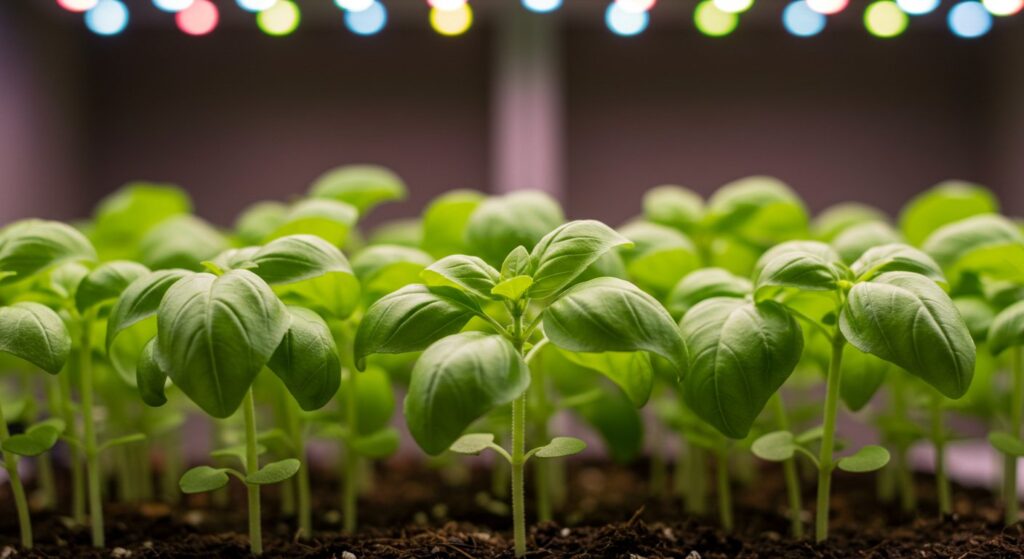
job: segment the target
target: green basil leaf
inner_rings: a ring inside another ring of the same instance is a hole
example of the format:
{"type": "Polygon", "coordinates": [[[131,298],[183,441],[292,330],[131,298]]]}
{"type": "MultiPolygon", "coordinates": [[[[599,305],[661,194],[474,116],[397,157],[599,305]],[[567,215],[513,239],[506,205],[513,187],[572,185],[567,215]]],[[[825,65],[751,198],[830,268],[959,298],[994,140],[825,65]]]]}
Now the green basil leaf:
{"type": "Polygon", "coordinates": [[[350,205],[358,210],[359,214],[364,215],[376,206],[384,202],[403,200],[407,194],[406,186],[398,175],[386,168],[372,165],[351,165],[335,168],[325,173],[316,179],[311,186],[310,195],[316,198],[326,198],[339,201],[350,205]]]}
{"type": "Polygon", "coordinates": [[[168,289],[158,309],[158,346],[155,354],[160,367],[187,396],[209,415],[218,418],[228,417],[238,408],[252,383],[279,346],[289,327],[289,315],[286,308],[263,280],[247,270],[233,270],[221,276],[199,273],[183,278],[168,289]]]}
{"type": "Polygon", "coordinates": [[[887,272],[870,281],[856,284],[851,290],[840,317],[840,327],[847,340],[863,352],[870,353],[899,366],[930,384],[946,396],[955,399],[963,395],[970,385],[975,363],[975,346],[967,328],[948,295],[930,279],[918,274],[906,272],[887,272]]]}
{"type": "Polygon", "coordinates": [[[936,231],[926,240],[923,247],[935,260],[953,281],[967,271],[997,279],[1009,280],[1018,283],[1024,282],[1024,233],[1009,219],[995,214],[975,216],[947,225],[936,231]]]}
{"type": "Polygon", "coordinates": [[[869,222],[851,226],[839,234],[831,241],[831,245],[839,255],[844,263],[851,264],[871,248],[889,244],[902,242],[902,237],[892,226],[885,222],[869,222]]]}
{"type": "Polygon", "coordinates": [[[991,192],[981,186],[961,181],[946,181],[935,186],[911,200],[902,211],[900,217],[900,226],[908,242],[919,247],[933,232],[946,225],[980,214],[997,213],[999,209],[997,201],[991,192]]]}
{"type": "Polygon", "coordinates": [[[362,369],[365,365],[365,357],[375,353],[404,353],[422,350],[443,337],[459,332],[474,315],[480,312],[478,305],[461,292],[448,288],[429,288],[423,285],[409,285],[376,301],[365,313],[356,335],[354,349],[356,364],[362,369]]]}
{"type": "Polygon", "coordinates": [[[165,390],[168,380],[168,376],[161,368],[155,354],[158,347],[157,339],[153,338],[144,347],[136,369],[136,382],[141,398],[146,405],[153,407],[163,406],[167,401],[165,390]]]}
{"type": "Polygon", "coordinates": [[[144,276],[149,274],[149,269],[142,265],[131,261],[113,261],[102,264],[84,277],[78,285],[75,296],[76,307],[82,313],[95,306],[117,299],[132,282],[144,276]]]}
{"type": "Polygon", "coordinates": [[[565,358],[578,365],[599,373],[611,380],[626,394],[634,405],[639,408],[646,404],[652,391],[654,378],[653,369],[650,358],[645,352],[627,352],[579,353],[560,350],[565,358]]]}
{"type": "Polygon", "coordinates": [[[866,281],[879,274],[891,271],[901,271],[917,273],[929,278],[943,286],[947,285],[946,278],[938,264],[927,254],[922,251],[905,244],[886,244],[869,249],[851,266],[851,270],[858,281],[866,281]]]}
{"type": "Polygon", "coordinates": [[[808,216],[802,201],[789,187],[777,179],[763,176],[754,176],[738,180],[722,186],[709,199],[707,205],[707,219],[713,231],[733,236],[753,245],[766,248],[780,242],[805,236],[808,228],[808,216]]]}
{"type": "Polygon", "coordinates": [[[263,243],[271,234],[278,227],[285,221],[288,210],[288,206],[280,202],[272,201],[264,201],[255,203],[244,210],[235,222],[234,229],[239,239],[245,244],[256,245],[263,243]]]}
{"type": "Polygon", "coordinates": [[[462,436],[449,447],[450,451],[461,454],[476,455],[489,448],[494,443],[495,435],[492,433],[475,433],[473,434],[467,434],[462,436]]]}
{"type": "Polygon", "coordinates": [[[209,224],[196,217],[189,215],[179,215],[163,221],[154,227],[141,239],[139,247],[140,262],[153,270],[176,268],[199,270],[202,262],[212,259],[229,247],[224,236],[209,224]]]}
{"type": "Polygon", "coordinates": [[[529,250],[546,235],[560,225],[565,220],[559,204],[547,194],[537,191],[519,191],[502,196],[490,197],[483,201],[472,214],[466,227],[466,238],[473,254],[479,256],[493,266],[498,266],[509,252],[521,245],[529,250]]]}
{"type": "Polygon", "coordinates": [[[357,429],[359,436],[371,435],[385,429],[390,423],[395,411],[395,398],[390,378],[387,372],[380,367],[371,365],[366,371],[358,374],[356,385],[357,429]]]}
{"type": "Polygon", "coordinates": [[[302,234],[315,235],[338,247],[342,246],[348,238],[350,232],[354,228],[359,216],[359,212],[354,206],[334,200],[313,198],[299,201],[290,208],[279,225],[272,231],[267,240],[293,235],[302,234]]]}
{"type": "Polygon", "coordinates": [[[896,366],[871,354],[863,352],[852,345],[846,343],[844,346],[841,366],[840,397],[849,409],[856,412],[863,408],[876,393],[887,376],[896,372],[896,366]]]}
{"type": "Polygon", "coordinates": [[[531,455],[540,458],[558,458],[577,454],[585,450],[587,446],[585,442],[575,437],[554,437],[549,443],[541,447],[536,448],[530,451],[531,455]]]}
{"type": "Polygon", "coordinates": [[[200,466],[188,470],[179,481],[179,486],[183,493],[192,494],[214,491],[223,488],[229,483],[228,468],[214,468],[207,466],[200,466]]]}
{"type": "Polygon", "coordinates": [[[469,190],[456,190],[441,195],[433,200],[424,210],[422,222],[422,246],[425,251],[438,258],[452,254],[462,254],[468,252],[469,248],[466,241],[466,230],[471,216],[484,198],[481,193],[469,190]]]}
{"type": "Polygon", "coordinates": [[[952,299],[969,330],[973,339],[978,343],[987,340],[990,328],[996,316],[995,309],[984,298],[977,296],[962,296],[952,299]]]}
{"type": "MultiPolygon", "coordinates": [[[[401,246],[417,249],[422,247],[422,228],[421,221],[417,218],[410,218],[406,219],[397,219],[388,221],[374,228],[368,240],[368,245],[380,245],[385,244],[401,246]]],[[[347,242],[346,247],[352,244],[347,242]]]]}
{"type": "Polygon", "coordinates": [[[803,291],[821,291],[830,292],[838,289],[838,281],[844,278],[839,256],[827,245],[813,241],[796,241],[779,245],[766,253],[759,262],[758,269],[754,282],[758,300],[773,294],[779,288],[791,288],[803,291]]]}
{"type": "Polygon", "coordinates": [[[72,227],[59,222],[33,219],[29,219],[13,223],[0,230],[0,271],[6,275],[0,282],[9,283],[22,280],[63,263],[96,259],[96,252],[86,237],[72,227]]]}
{"type": "Polygon", "coordinates": [[[532,275],[533,271],[532,264],[529,251],[524,246],[519,246],[507,255],[502,264],[500,273],[501,279],[505,280],[524,275],[528,276],[532,275]]]}
{"type": "Polygon", "coordinates": [[[864,204],[853,202],[846,202],[831,206],[819,214],[814,220],[812,228],[815,238],[824,242],[830,242],[849,227],[865,223],[876,222],[888,223],[888,216],[879,209],[864,204]]]}
{"type": "Polygon", "coordinates": [[[666,306],[674,318],[678,319],[683,317],[689,309],[704,300],[715,297],[723,297],[744,298],[752,293],[753,286],[750,280],[733,274],[721,268],[706,268],[691,272],[675,285],[668,297],[666,306]]]}
{"type": "Polygon", "coordinates": [[[187,193],[176,185],[141,182],[134,182],[126,185],[101,200],[97,206],[89,236],[104,260],[135,258],[139,241],[151,228],[169,218],[192,212],[192,203],[187,193]]]}
{"type": "Polygon", "coordinates": [[[160,303],[169,288],[181,279],[192,274],[188,270],[170,269],[152,272],[135,280],[125,288],[111,310],[107,323],[106,346],[109,351],[118,335],[126,329],[156,314],[160,303]]]}
{"type": "Polygon", "coordinates": [[[71,340],[67,328],[58,314],[46,306],[32,302],[19,302],[8,306],[0,307],[0,353],[7,353],[24,360],[51,374],[58,374],[64,366],[70,354],[71,340]]]}
{"type": "Polygon", "coordinates": [[[291,316],[290,325],[279,345],[267,363],[267,367],[279,377],[303,410],[311,411],[322,408],[334,397],[340,385],[340,361],[332,333],[324,320],[315,312],[299,307],[288,307],[288,312],[291,316]]]}
{"type": "Polygon", "coordinates": [[[388,427],[377,431],[371,434],[358,437],[349,442],[349,447],[360,456],[372,459],[381,459],[393,455],[398,449],[400,445],[400,436],[397,430],[391,427],[388,427]]]}
{"type": "Polygon", "coordinates": [[[1,450],[25,457],[33,457],[41,455],[54,447],[65,427],[63,422],[59,420],[48,420],[32,426],[23,433],[14,435],[3,442],[1,450]]]}
{"type": "Polygon", "coordinates": [[[994,355],[998,355],[1009,348],[1024,345],[1024,301],[1019,301],[997,314],[990,327],[988,341],[990,350],[994,355]]]}
{"type": "Polygon", "coordinates": [[[616,278],[598,278],[573,286],[546,309],[543,314],[544,332],[554,344],[569,351],[591,353],[610,351],[626,352],[646,351],[658,354],[670,361],[681,375],[687,368],[687,351],[675,322],[659,302],[630,283],[616,278]]]}
{"type": "Polygon", "coordinates": [[[301,461],[291,458],[267,464],[251,475],[246,476],[246,481],[248,484],[263,485],[268,485],[280,483],[294,476],[299,470],[301,466],[301,461]]]}
{"type": "Polygon", "coordinates": [[[359,303],[360,285],[353,270],[348,261],[338,248],[319,237],[310,235],[294,235],[277,239],[260,248],[248,258],[256,266],[252,271],[271,285],[282,299],[323,313],[341,319],[348,317],[359,303]]]}
{"type": "Polygon", "coordinates": [[[991,432],[988,436],[988,440],[993,447],[1000,452],[1009,456],[1020,457],[1024,456],[1024,441],[1015,436],[1005,432],[991,432]]]}
{"type": "Polygon", "coordinates": [[[704,210],[704,202],[701,196],[688,188],[674,185],[663,185],[652,188],[645,193],[642,201],[644,218],[650,222],[674,228],[684,232],[691,233],[699,226],[703,218],[704,210]]]}
{"type": "Polygon", "coordinates": [[[617,246],[631,246],[631,242],[601,222],[590,220],[581,220],[566,223],[547,234],[536,244],[531,253],[531,264],[533,283],[529,291],[529,296],[534,299],[546,299],[558,293],[605,253],[617,246]]]}
{"type": "Polygon", "coordinates": [[[452,255],[445,257],[430,265],[420,273],[424,283],[430,286],[439,286],[452,287],[485,299],[491,298],[491,291],[500,280],[500,273],[481,259],[477,257],[464,255],[452,255]]]}
{"type": "Polygon", "coordinates": [[[476,332],[466,332],[447,337],[437,342],[424,351],[414,367],[405,406],[405,413],[412,436],[428,454],[437,455],[449,448],[474,421],[499,406],[510,403],[528,388],[530,380],[529,370],[516,349],[504,337],[476,332]]]}
{"type": "Polygon", "coordinates": [[[528,292],[533,283],[533,278],[526,275],[512,277],[500,282],[491,289],[491,294],[513,301],[518,301],[528,292]]]}
{"type": "Polygon", "coordinates": [[[780,462],[788,460],[793,457],[797,447],[792,433],[788,431],[774,431],[761,436],[752,443],[751,450],[755,456],[763,460],[775,462],[780,462]]]}
{"type": "Polygon", "coordinates": [[[352,262],[354,270],[369,300],[373,301],[404,286],[421,282],[421,273],[425,268],[433,263],[433,259],[425,252],[412,248],[393,245],[378,245],[369,247],[356,255],[352,262]]]}
{"type": "Polygon", "coordinates": [[[639,286],[659,298],[664,297],[684,276],[701,267],[701,257],[695,245],[686,235],[676,230],[665,226],[643,222],[635,222],[621,228],[620,233],[634,243],[633,247],[627,247],[619,252],[624,259],[628,277],[639,286]]]}
{"type": "Polygon", "coordinates": [[[715,298],[699,303],[682,320],[681,329],[692,355],[689,373],[683,381],[683,392],[688,406],[699,416],[727,436],[738,439],[746,437],[753,423],[770,398],[784,383],[799,362],[803,347],[802,332],[795,320],[780,304],[770,301],[757,304],[735,298],[715,298]]]}
{"type": "Polygon", "coordinates": [[[867,445],[857,450],[855,454],[841,458],[837,463],[837,467],[841,470],[853,473],[865,473],[878,470],[885,466],[890,460],[890,454],[885,448],[877,445],[867,445]]]}

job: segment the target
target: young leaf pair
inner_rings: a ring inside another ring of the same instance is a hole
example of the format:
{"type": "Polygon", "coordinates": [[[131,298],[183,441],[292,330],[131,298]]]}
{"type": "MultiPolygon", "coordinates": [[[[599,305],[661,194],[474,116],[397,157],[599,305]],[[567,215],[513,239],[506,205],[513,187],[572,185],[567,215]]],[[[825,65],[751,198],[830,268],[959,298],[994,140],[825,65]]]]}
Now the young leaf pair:
{"type": "Polygon", "coordinates": [[[849,268],[832,248],[820,242],[796,241],[780,244],[764,254],[755,268],[754,300],[714,298],[698,304],[683,318],[682,329],[693,355],[686,393],[695,412],[722,432],[734,438],[744,437],[765,404],[787,379],[804,351],[801,327],[820,329],[832,343],[821,437],[774,433],[757,442],[756,451],[764,458],[789,460],[797,450],[812,459],[819,473],[815,534],[819,542],[827,537],[831,473],[835,467],[858,472],[880,469],[888,460],[887,450],[869,445],[842,459],[834,459],[836,417],[840,393],[843,352],[846,344],[902,367],[951,399],[964,395],[973,375],[975,348],[968,330],[947,293],[939,285],[946,282],[936,263],[923,252],[905,245],[885,245],[870,249],[849,268]],[[808,447],[817,441],[817,455],[808,447]]]}
{"type": "Polygon", "coordinates": [[[252,383],[265,367],[275,373],[303,410],[315,410],[325,405],[337,392],[340,382],[340,363],[334,339],[324,318],[309,308],[336,316],[351,312],[350,300],[358,297],[358,286],[346,259],[337,248],[316,236],[296,235],[277,239],[264,246],[228,251],[206,265],[213,273],[164,270],[143,276],[127,287],[110,314],[107,342],[109,348],[120,334],[156,316],[156,337],[147,343],[137,366],[138,387],[146,404],[158,406],[166,402],[165,386],[169,380],[207,414],[223,420],[242,408],[245,426],[245,447],[221,454],[237,456],[244,470],[202,467],[187,472],[179,484],[186,493],[210,491],[226,485],[231,475],[240,479],[248,488],[250,544],[255,554],[262,552],[259,489],[260,485],[278,483],[300,472],[301,460],[287,459],[260,467],[252,383]],[[330,293],[335,297],[316,298],[317,293],[330,293]]]}
{"type": "Polygon", "coordinates": [[[366,311],[355,339],[356,364],[362,367],[368,354],[399,353],[423,350],[414,367],[405,406],[406,419],[414,439],[430,455],[449,450],[474,453],[490,448],[509,461],[512,469],[512,502],[516,556],[526,554],[523,466],[530,457],[551,458],[582,451],[582,442],[561,436],[527,452],[525,443],[527,390],[531,382],[531,365],[547,343],[574,353],[627,352],[646,351],[661,355],[681,371],[686,367],[687,352],[672,318],[656,300],[625,280],[602,276],[579,283],[575,280],[612,248],[628,244],[627,240],[597,221],[574,221],[562,225],[545,235],[530,251],[520,245],[503,257],[500,271],[475,256],[452,255],[435,262],[422,273],[424,284],[408,286],[378,300],[366,311]],[[512,404],[511,449],[500,448],[489,434],[463,435],[468,427],[495,408],[512,404]],[[489,331],[461,331],[474,317],[489,331]]]}

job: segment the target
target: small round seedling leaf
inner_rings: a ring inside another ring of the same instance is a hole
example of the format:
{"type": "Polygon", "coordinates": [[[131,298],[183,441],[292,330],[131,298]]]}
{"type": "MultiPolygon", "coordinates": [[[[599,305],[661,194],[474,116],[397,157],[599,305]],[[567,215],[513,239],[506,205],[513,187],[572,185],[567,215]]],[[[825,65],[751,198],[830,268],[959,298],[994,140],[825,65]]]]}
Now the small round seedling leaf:
{"type": "Polygon", "coordinates": [[[795,436],[794,441],[801,445],[806,445],[823,437],[824,430],[823,426],[819,425],[811,428],[795,436]]]}
{"type": "Polygon", "coordinates": [[[876,445],[868,445],[859,449],[855,454],[841,458],[837,463],[837,467],[841,470],[853,473],[864,473],[878,470],[885,466],[890,460],[890,454],[886,448],[876,445]]]}
{"type": "Polygon", "coordinates": [[[40,455],[49,450],[56,444],[63,429],[63,423],[55,424],[45,422],[29,428],[25,433],[12,436],[5,441],[2,446],[3,451],[26,457],[32,457],[40,455]]]}
{"type": "Polygon", "coordinates": [[[1008,307],[996,315],[990,326],[988,334],[989,349],[996,356],[1011,347],[1024,345],[1024,301],[1020,301],[1008,307]]]}
{"type": "Polygon", "coordinates": [[[725,297],[742,298],[752,293],[753,287],[751,281],[745,278],[737,276],[722,268],[705,268],[690,273],[675,285],[668,296],[666,307],[675,318],[680,318],[694,306],[701,301],[715,297],[725,297]]]}
{"type": "Polygon", "coordinates": [[[129,261],[113,261],[104,263],[87,274],[78,285],[75,296],[75,303],[80,313],[101,304],[108,303],[117,299],[128,286],[138,279],[149,274],[149,269],[141,264],[129,261]]]}
{"type": "Polygon", "coordinates": [[[766,434],[755,440],[751,447],[752,452],[758,457],[764,460],[776,462],[788,460],[793,457],[796,450],[796,446],[793,434],[788,431],[774,431],[766,434]]]}
{"type": "Polygon", "coordinates": [[[229,481],[228,473],[228,469],[224,468],[213,468],[209,466],[200,466],[188,470],[179,481],[179,486],[182,491],[187,494],[203,493],[219,489],[227,485],[229,481]]]}
{"type": "Polygon", "coordinates": [[[246,482],[250,484],[261,485],[268,485],[282,482],[294,476],[299,470],[301,466],[301,461],[291,458],[267,464],[256,472],[246,477],[246,482]]]}
{"type": "Polygon", "coordinates": [[[654,223],[671,227],[686,232],[690,232],[700,224],[704,214],[704,202],[700,195],[685,187],[674,185],[661,185],[648,190],[643,197],[643,214],[646,219],[654,223]]]}
{"type": "Polygon", "coordinates": [[[373,165],[346,165],[328,171],[316,179],[309,188],[311,197],[332,199],[349,204],[358,210],[363,216],[376,206],[384,202],[404,199],[407,193],[406,186],[399,176],[387,168],[373,165]]]}
{"type": "Polygon", "coordinates": [[[587,446],[585,442],[577,438],[571,437],[555,437],[548,444],[533,450],[533,455],[539,458],[555,458],[573,455],[582,452],[587,446]]]}
{"type": "Polygon", "coordinates": [[[4,282],[16,282],[66,262],[96,259],[96,252],[88,240],[76,229],[60,222],[34,219],[28,219],[13,223],[0,230],[0,269],[5,275],[4,282]]]}
{"type": "Polygon", "coordinates": [[[927,239],[930,234],[947,224],[958,222],[974,215],[999,212],[999,205],[994,195],[987,189],[979,185],[961,181],[945,181],[918,195],[905,206],[899,218],[900,226],[908,241],[914,245],[919,245],[927,239]]]}
{"type": "Polygon", "coordinates": [[[359,437],[349,442],[350,448],[359,455],[367,458],[378,459],[388,457],[396,452],[400,443],[400,437],[398,431],[392,427],[386,427],[370,434],[359,437]]]}
{"type": "Polygon", "coordinates": [[[988,435],[988,440],[992,446],[1004,454],[1011,456],[1021,457],[1024,456],[1024,441],[1017,437],[1005,432],[993,432],[988,435]]]}
{"type": "Polygon", "coordinates": [[[484,198],[481,193],[469,190],[455,190],[442,195],[432,201],[423,212],[422,225],[422,247],[435,257],[442,257],[447,255],[467,252],[465,233],[470,216],[484,198]]]}
{"type": "Polygon", "coordinates": [[[494,433],[475,433],[464,435],[449,447],[450,451],[461,454],[477,455],[494,443],[494,433]]]}
{"type": "Polygon", "coordinates": [[[227,239],[213,226],[199,218],[191,215],[179,215],[170,218],[151,228],[141,240],[139,246],[140,262],[153,270],[176,268],[195,270],[201,269],[201,262],[211,260],[229,247],[227,239]]]}
{"type": "Polygon", "coordinates": [[[562,210],[558,203],[549,195],[538,191],[517,191],[505,195],[488,197],[473,211],[466,226],[465,237],[471,253],[479,256],[492,265],[498,266],[508,254],[521,245],[530,250],[546,235],[563,223],[564,217],[562,210]]]}
{"type": "Polygon", "coordinates": [[[270,238],[274,239],[297,234],[315,235],[338,247],[343,245],[357,222],[359,215],[357,208],[346,203],[330,199],[309,198],[299,201],[290,208],[279,225],[270,233],[270,238]]]}

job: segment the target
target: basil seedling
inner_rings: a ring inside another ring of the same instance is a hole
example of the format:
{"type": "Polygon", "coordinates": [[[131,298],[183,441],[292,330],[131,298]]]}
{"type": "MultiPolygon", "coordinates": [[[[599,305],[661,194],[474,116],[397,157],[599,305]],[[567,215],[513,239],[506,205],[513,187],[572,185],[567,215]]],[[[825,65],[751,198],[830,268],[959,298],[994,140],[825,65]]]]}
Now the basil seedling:
{"type": "MultiPolygon", "coordinates": [[[[686,366],[686,348],[670,316],[658,302],[627,281],[603,276],[573,285],[575,279],[612,248],[628,244],[627,240],[597,221],[575,221],[559,226],[542,237],[530,252],[520,246],[504,255],[500,271],[481,258],[464,255],[447,256],[423,271],[424,284],[407,286],[378,300],[366,312],[355,339],[356,365],[362,367],[370,354],[424,351],[415,363],[405,404],[406,419],[414,439],[429,454],[435,455],[448,450],[474,454],[490,448],[509,461],[512,469],[512,503],[516,557],[526,554],[523,468],[530,458],[553,458],[574,454],[585,448],[581,440],[559,436],[532,450],[526,451],[526,394],[531,382],[530,366],[547,343],[573,353],[649,351],[663,356],[681,370],[686,366]],[[512,404],[511,449],[495,444],[493,434],[463,434],[472,423],[495,408],[512,404]],[[490,332],[460,331],[474,316],[489,325],[490,332]]],[[[504,237],[495,231],[517,225],[504,218],[496,222],[475,222],[495,241],[504,237]]],[[[491,251],[504,242],[487,243],[491,251]]]]}

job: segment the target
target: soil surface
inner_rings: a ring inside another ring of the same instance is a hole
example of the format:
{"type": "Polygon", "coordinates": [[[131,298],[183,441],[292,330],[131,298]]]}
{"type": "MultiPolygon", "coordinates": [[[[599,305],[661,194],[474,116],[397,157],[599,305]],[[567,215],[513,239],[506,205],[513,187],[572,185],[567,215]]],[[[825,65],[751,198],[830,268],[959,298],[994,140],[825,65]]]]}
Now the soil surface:
{"type": "MultiPolygon", "coordinates": [[[[833,491],[832,538],[824,545],[789,538],[784,506],[785,499],[779,468],[765,467],[751,484],[735,483],[736,528],[730,535],[718,529],[712,494],[707,517],[697,518],[686,514],[678,496],[651,497],[644,465],[630,467],[575,463],[569,465],[567,506],[555,515],[555,521],[532,525],[529,532],[530,557],[629,558],[848,558],[1015,558],[1024,557],[1024,526],[1002,527],[1001,510],[988,491],[955,487],[955,514],[943,519],[937,518],[930,477],[918,477],[919,506],[917,514],[901,514],[897,504],[883,504],[877,499],[873,476],[837,474],[833,491]]],[[[360,502],[361,528],[355,536],[341,535],[336,486],[325,479],[315,478],[317,535],[308,541],[297,540],[293,519],[280,513],[280,497],[271,490],[264,491],[264,530],[266,557],[346,559],[378,558],[512,558],[510,520],[503,500],[491,496],[489,473],[473,470],[457,481],[417,464],[396,464],[375,472],[375,489],[360,502]]],[[[47,557],[214,558],[248,557],[244,497],[237,487],[232,499],[237,506],[217,509],[207,495],[194,496],[174,507],[159,503],[109,505],[107,528],[108,550],[95,551],[89,547],[88,531],[59,514],[37,511],[33,514],[38,547],[30,552],[17,549],[15,516],[6,486],[0,486],[0,559],[47,557]]],[[[807,479],[803,497],[808,510],[813,500],[813,480],[807,479]]],[[[535,518],[533,506],[528,508],[529,519],[535,518]]]]}

